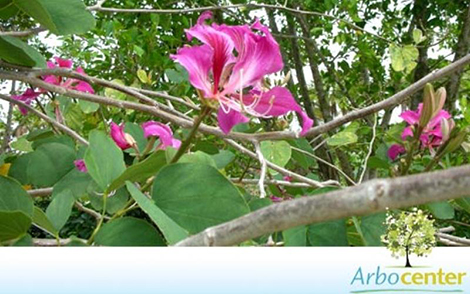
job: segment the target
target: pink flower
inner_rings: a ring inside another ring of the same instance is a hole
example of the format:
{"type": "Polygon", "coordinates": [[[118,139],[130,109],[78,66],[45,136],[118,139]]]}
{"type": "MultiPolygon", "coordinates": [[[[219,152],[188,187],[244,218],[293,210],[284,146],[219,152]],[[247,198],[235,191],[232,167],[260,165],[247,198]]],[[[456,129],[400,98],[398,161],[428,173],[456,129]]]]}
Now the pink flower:
{"type": "MultiPolygon", "coordinates": [[[[12,98],[20,101],[28,105],[30,105],[32,101],[38,97],[41,93],[40,92],[36,92],[32,89],[28,89],[21,95],[13,95],[12,98]]],[[[26,108],[19,106],[19,109],[22,114],[22,115],[26,115],[28,112],[28,110],[26,108]]]]}
{"type": "Polygon", "coordinates": [[[84,173],[88,172],[86,165],[83,159],[77,159],[79,160],[75,160],[74,163],[76,167],[79,171],[84,173]]]}
{"type": "Polygon", "coordinates": [[[285,176],[282,178],[286,181],[291,182],[292,181],[292,177],[290,176],[285,176]]]}
{"type": "Polygon", "coordinates": [[[399,155],[405,153],[406,151],[406,149],[401,145],[397,144],[393,144],[388,150],[387,154],[388,156],[391,160],[395,160],[399,155]]]}
{"type": "Polygon", "coordinates": [[[284,199],[283,198],[272,195],[269,197],[271,201],[275,203],[282,202],[284,199]]]}
{"type": "MultiPolygon", "coordinates": [[[[48,83],[74,90],[82,92],[93,93],[94,91],[90,84],[78,79],[68,78],[66,79],[62,77],[53,75],[50,75],[43,77],[44,81],[48,83]]],[[[73,64],[72,60],[62,59],[58,57],[53,58],[56,61],[47,61],[47,67],[51,69],[56,67],[65,68],[71,69],[73,64]]],[[[80,66],[75,71],[81,74],[85,74],[84,70],[80,66]]]]}
{"type": "Polygon", "coordinates": [[[185,31],[189,40],[195,38],[202,42],[202,45],[181,48],[171,58],[181,64],[188,71],[190,83],[196,87],[209,105],[219,105],[218,116],[219,126],[224,133],[229,133],[234,126],[240,123],[249,122],[246,114],[257,117],[264,117],[281,116],[290,111],[295,111],[299,113],[303,121],[301,135],[305,134],[314,123],[301,109],[290,92],[285,88],[278,86],[269,89],[265,88],[263,82],[266,75],[280,71],[284,67],[278,44],[272,36],[267,27],[263,26],[258,20],[251,26],[245,25],[233,26],[213,24],[209,25],[205,24],[205,20],[212,18],[212,13],[208,10],[200,16],[196,25],[185,31]]]}
{"type": "Polygon", "coordinates": [[[120,126],[112,122],[110,126],[110,133],[112,138],[118,147],[122,149],[123,150],[136,146],[136,142],[132,136],[124,132],[124,126],[122,123],[120,126]]]}
{"type": "MultiPolygon", "coordinates": [[[[429,122],[423,130],[420,136],[420,140],[423,147],[428,147],[430,148],[441,145],[443,136],[441,128],[441,120],[451,120],[450,114],[446,111],[441,109],[431,118],[429,122]]],[[[408,137],[413,137],[414,135],[413,131],[417,128],[421,114],[422,114],[423,105],[424,104],[420,103],[416,111],[409,110],[404,112],[399,116],[402,118],[410,125],[405,128],[402,134],[402,138],[404,141],[408,137]]]]}
{"type": "Polygon", "coordinates": [[[164,150],[168,147],[172,147],[178,149],[181,144],[181,140],[174,139],[172,131],[168,126],[159,122],[151,121],[142,124],[143,129],[145,138],[153,136],[160,138],[160,145],[156,148],[164,150]]]}

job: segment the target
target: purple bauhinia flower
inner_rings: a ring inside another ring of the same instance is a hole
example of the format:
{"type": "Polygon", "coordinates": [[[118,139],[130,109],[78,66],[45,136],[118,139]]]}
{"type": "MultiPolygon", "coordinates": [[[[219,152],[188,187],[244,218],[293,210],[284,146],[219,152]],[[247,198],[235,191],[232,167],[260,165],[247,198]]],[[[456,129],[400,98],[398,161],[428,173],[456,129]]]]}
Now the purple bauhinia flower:
{"type": "Polygon", "coordinates": [[[204,22],[212,17],[212,13],[208,10],[200,16],[196,25],[185,31],[189,41],[196,37],[203,45],[187,46],[179,49],[171,58],[185,67],[189,74],[189,81],[199,92],[201,96],[205,99],[204,103],[214,106],[218,105],[218,120],[221,130],[228,134],[235,125],[250,121],[246,114],[257,117],[265,117],[280,116],[292,111],[298,112],[302,119],[302,130],[300,134],[304,135],[313,124],[313,120],[309,118],[297,103],[288,89],[278,86],[268,89],[264,86],[264,76],[278,72],[284,67],[279,46],[267,28],[257,20],[251,26],[245,25],[234,26],[213,24],[209,26],[204,22]]]}
{"type": "Polygon", "coordinates": [[[136,147],[136,143],[134,139],[131,135],[124,132],[124,124],[119,125],[115,124],[117,123],[111,122],[110,127],[110,134],[112,138],[116,144],[120,149],[125,150],[132,147],[136,147]]]}
{"type": "Polygon", "coordinates": [[[75,166],[79,171],[84,173],[88,172],[86,165],[83,159],[79,159],[74,161],[75,166]]]}
{"type": "Polygon", "coordinates": [[[164,150],[168,147],[172,147],[177,149],[181,146],[181,141],[173,137],[173,133],[169,126],[159,122],[149,121],[142,124],[143,129],[145,138],[152,137],[152,136],[160,138],[160,145],[156,148],[164,150]]]}
{"type": "MultiPolygon", "coordinates": [[[[93,88],[88,83],[78,79],[68,78],[66,79],[62,77],[53,75],[49,75],[42,78],[44,81],[51,84],[82,92],[85,92],[93,94],[94,92],[93,88]]],[[[71,69],[73,65],[72,60],[66,59],[62,59],[58,57],[53,58],[55,61],[47,61],[47,67],[51,69],[58,67],[71,69]]],[[[79,67],[75,71],[81,74],[85,74],[83,68],[79,67]]]]}
{"type": "MultiPolygon", "coordinates": [[[[21,95],[13,95],[12,98],[22,102],[28,105],[30,105],[32,101],[36,99],[41,93],[40,92],[36,92],[32,89],[28,89],[21,95]]],[[[19,106],[19,109],[22,114],[22,115],[26,115],[28,112],[29,111],[25,108],[21,106],[19,106]]]]}

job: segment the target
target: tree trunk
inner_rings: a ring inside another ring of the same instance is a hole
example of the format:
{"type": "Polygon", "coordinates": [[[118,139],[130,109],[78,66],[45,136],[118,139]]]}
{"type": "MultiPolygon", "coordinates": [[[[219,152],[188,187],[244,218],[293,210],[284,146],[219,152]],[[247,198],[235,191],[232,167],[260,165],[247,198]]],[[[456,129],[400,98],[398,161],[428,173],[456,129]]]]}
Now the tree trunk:
{"type": "MultiPolygon", "coordinates": [[[[470,51],[470,4],[462,15],[462,21],[461,32],[457,44],[456,44],[454,61],[459,59],[467,55],[470,51]]],[[[448,82],[446,86],[447,92],[446,108],[450,110],[454,110],[456,106],[455,103],[458,98],[458,92],[463,71],[464,70],[458,70],[451,74],[448,82]]]]}
{"type": "Polygon", "coordinates": [[[406,263],[405,267],[410,268],[412,267],[409,260],[409,246],[406,246],[406,263]]]}
{"type": "MultiPolygon", "coordinates": [[[[309,96],[308,89],[303,70],[303,64],[299,50],[299,45],[296,38],[290,38],[291,43],[292,57],[293,59],[301,96],[307,115],[314,120],[314,125],[318,125],[318,120],[314,113],[314,109],[313,104],[309,96]]],[[[337,179],[338,177],[336,171],[325,164],[318,162],[319,168],[321,174],[324,179],[337,179]]],[[[322,146],[316,150],[316,155],[327,161],[332,162],[332,158],[324,146],[322,146]]],[[[288,33],[293,36],[297,36],[296,35],[295,25],[291,16],[287,16],[288,29],[288,33]]]]}
{"type": "MultiPolygon", "coordinates": [[[[428,58],[428,49],[429,41],[427,40],[419,45],[422,46],[418,48],[419,54],[417,65],[415,69],[414,76],[414,82],[418,81],[429,73],[428,58]]],[[[427,27],[428,13],[426,6],[429,0],[415,0],[413,8],[413,15],[414,25],[419,29],[425,33],[427,27]]],[[[418,106],[418,104],[422,102],[422,96],[423,90],[417,92],[412,96],[411,103],[411,108],[415,110],[418,106]]]]}

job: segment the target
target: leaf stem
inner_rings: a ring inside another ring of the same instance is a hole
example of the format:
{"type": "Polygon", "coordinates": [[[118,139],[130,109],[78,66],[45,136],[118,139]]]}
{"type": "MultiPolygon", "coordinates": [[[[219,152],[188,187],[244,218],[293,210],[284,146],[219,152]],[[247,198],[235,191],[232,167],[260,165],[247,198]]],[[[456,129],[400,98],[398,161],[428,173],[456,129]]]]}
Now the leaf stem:
{"type": "Polygon", "coordinates": [[[106,206],[108,195],[107,193],[103,193],[103,207],[101,216],[95,229],[90,237],[87,242],[87,245],[92,245],[93,242],[96,235],[100,229],[103,223],[104,218],[106,213],[106,206]]]}
{"type": "Polygon", "coordinates": [[[208,106],[204,106],[201,111],[200,115],[195,119],[194,124],[188,136],[182,143],[176,154],[174,156],[170,162],[170,164],[175,163],[176,163],[187,150],[188,149],[190,144],[194,138],[200,125],[205,117],[210,114],[211,110],[213,109],[208,106]]]}

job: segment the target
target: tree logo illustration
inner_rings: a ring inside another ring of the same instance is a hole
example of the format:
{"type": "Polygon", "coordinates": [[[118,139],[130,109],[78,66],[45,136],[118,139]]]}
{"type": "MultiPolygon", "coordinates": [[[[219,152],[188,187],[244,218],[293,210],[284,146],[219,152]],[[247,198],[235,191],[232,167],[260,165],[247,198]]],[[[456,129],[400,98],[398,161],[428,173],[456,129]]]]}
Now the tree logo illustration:
{"type": "Polygon", "coordinates": [[[420,257],[421,256],[430,254],[433,248],[436,244],[434,221],[426,214],[421,210],[415,208],[411,211],[391,212],[388,213],[385,223],[387,226],[386,234],[382,235],[382,241],[392,253],[392,256],[396,258],[406,256],[406,263],[405,267],[411,267],[409,258],[412,253],[420,257]]]}

